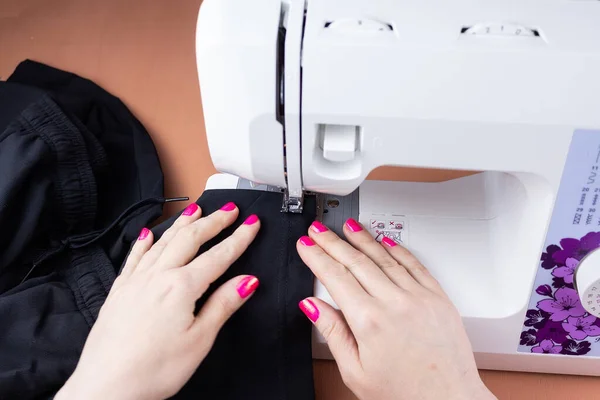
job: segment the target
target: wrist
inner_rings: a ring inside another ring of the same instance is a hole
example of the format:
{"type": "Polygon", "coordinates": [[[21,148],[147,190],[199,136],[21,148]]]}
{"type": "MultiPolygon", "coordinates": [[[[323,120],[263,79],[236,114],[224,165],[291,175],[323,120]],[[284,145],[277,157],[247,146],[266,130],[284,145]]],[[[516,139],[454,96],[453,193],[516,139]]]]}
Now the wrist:
{"type": "Polygon", "coordinates": [[[81,377],[78,374],[74,373],[57,393],[53,400],[74,400],[78,399],[95,400],[102,400],[106,399],[117,400],[126,400],[135,399],[129,388],[114,384],[100,384],[98,379],[91,378],[89,379],[81,377]]]}
{"type": "Polygon", "coordinates": [[[453,400],[498,400],[495,396],[486,386],[481,380],[479,380],[470,385],[467,385],[460,390],[455,397],[452,397],[453,400]]]}

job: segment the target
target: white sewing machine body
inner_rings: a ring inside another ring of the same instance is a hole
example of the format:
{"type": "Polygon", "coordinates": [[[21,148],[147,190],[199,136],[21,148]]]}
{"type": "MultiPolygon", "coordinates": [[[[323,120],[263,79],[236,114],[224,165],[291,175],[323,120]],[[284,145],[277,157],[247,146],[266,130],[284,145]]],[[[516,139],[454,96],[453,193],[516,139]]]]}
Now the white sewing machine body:
{"type": "MultiPolygon", "coordinates": [[[[539,261],[554,257],[546,248],[566,238],[579,239],[598,228],[600,221],[595,213],[600,132],[600,3],[562,0],[496,0],[483,3],[475,0],[373,1],[343,0],[204,0],[198,20],[197,57],[208,142],[215,168],[225,173],[210,179],[206,188],[239,188],[239,177],[260,184],[286,189],[286,210],[300,213],[304,190],[341,198],[358,190],[358,219],[376,235],[391,235],[417,255],[441,283],[461,313],[480,368],[593,375],[600,375],[600,336],[567,333],[579,312],[549,313],[546,300],[560,303],[574,292],[573,276],[560,256],[551,268],[539,261]],[[402,166],[482,172],[442,183],[424,183],[365,181],[367,175],[378,166],[402,166]],[[551,324],[564,326],[564,335],[546,332],[551,324]]],[[[323,339],[314,335],[314,357],[330,357],[323,339]]],[[[600,245],[583,240],[579,253],[565,259],[581,259],[600,245]]],[[[326,290],[317,282],[316,295],[333,303],[326,290]]]]}

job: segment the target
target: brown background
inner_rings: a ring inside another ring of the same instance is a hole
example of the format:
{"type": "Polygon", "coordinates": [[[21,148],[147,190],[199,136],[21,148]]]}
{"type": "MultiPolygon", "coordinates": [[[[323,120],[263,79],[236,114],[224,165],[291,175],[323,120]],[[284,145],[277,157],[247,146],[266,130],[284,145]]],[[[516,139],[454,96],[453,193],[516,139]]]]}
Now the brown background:
{"type": "MultiPolygon", "coordinates": [[[[204,132],[202,110],[197,78],[194,43],[196,18],[201,0],[153,1],[107,0],[0,0],[0,77],[7,78],[21,59],[29,58],[76,73],[93,80],[123,100],[149,130],[158,149],[165,175],[167,195],[177,196],[184,195],[194,199],[201,194],[207,177],[215,172],[209,157],[204,132]]],[[[500,399],[589,399],[600,398],[600,378],[556,376],[550,375],[481,371],[485,382],[500,399]]],[[[317,361],[315,365],[315,381],[318,400],[348,400],[354,398],[341,381],[334,362],[317,361]]],[[[450,177],[452,175],[412,171],[403,177],[427,180],[450,177]]]]}

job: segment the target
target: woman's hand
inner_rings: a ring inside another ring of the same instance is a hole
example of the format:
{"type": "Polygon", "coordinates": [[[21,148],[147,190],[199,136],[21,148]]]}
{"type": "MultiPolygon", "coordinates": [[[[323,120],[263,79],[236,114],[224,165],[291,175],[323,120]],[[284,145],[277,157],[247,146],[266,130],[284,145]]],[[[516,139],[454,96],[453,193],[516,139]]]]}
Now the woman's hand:
{"type": "Polygon", "coordinates": [[[235,221],[239,212],[234,203],[228,203],[221,210],[201,219],[201,211],[196,204],[191,204],[154,245],[151,231],[143,229],[131,252],[122,272],[115,282],[84,347],[80,360],[74,373],[57,395],[55,399],[162,399],[176,394],[192,375],[211,348],[218,332],[227,319],[245,302],[258,286],[258,279],[252,276],[239,276],[225,283],[212,294],[198,314],[194,316],[195,303],[215,280],[243,253],[256,236],[260,223],[256,216],[251,216],[228,238],[195,259],[199,247],[235,221]]]}
{"type": "Polygon", "coordinates": [[[479,378],[471,347],[459,314],[439,284],[411,253],[388,238],[380,244],[352,218],[345,223],[344,232],[351,245],[341,239],[317,221],[309,229],[309,237],[303,237],[298,241],[297,248],[301,257],[327,289],[341,311],[316,298],[302,300],[300,307],[325,338],[332,353],[338,364],[344,382],[362,400],[434,399],[495,399],[479,378]]]}

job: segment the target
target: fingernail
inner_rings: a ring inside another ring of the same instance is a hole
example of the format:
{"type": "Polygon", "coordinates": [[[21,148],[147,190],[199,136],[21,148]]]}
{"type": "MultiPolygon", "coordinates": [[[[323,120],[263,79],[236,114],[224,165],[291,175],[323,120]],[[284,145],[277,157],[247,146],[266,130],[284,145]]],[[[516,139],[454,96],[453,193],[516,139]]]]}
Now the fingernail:
{"type": "Polygon", "coordinates": [[[351,218],[346,221],[346,225],[351,232],[358,232],[362,230],[362,228],[360,224],[355,220],[352,218],[351,218]]]}
{"type": "Polygon", "coordinates": [[[255,291],[259,285],[259,279],[254,276],[247,276],[241,280],[238,284],[236,289],[240,297],[243,299],[247,297],[255,291]]]}
{"type": "Polygon", "coordinates": [[[318,309],[314,303],[309,299],[304,299],[299,303],[299,307],[301,310],[313,323],[316,322],[319,317],[320,313],[318,309]]]}
{"type": "Polygon", "coordinates": [[[252,225],[256,223],[259,219],[257,215],[254,214],[250,216],[244,221],[245,226],[246,225],[252,225]]]}
{"type": "Polygon", "coordinates": [[[394,247],[398,244],[395,241],[387,237],[385,237],[382,239],[382,243],[389,247],[394,247]]]}
{"type": "Polygon", "coordinates": [[[234,210],[236,207],[235,203],[232,202],[228,202],[228,203],[223,206],[222,206],[220,210],[229,212],[230,211],[234,210]]]}
{"type": "Polygon", "coordinates": [[[328,231],[328,228],[324,225],[318,221],[314,221],[311,226],[311,228],[314,232],[318,233],[322,233],[328,231]]]}
{"type": "Polygon", "coordinates": [[[304,245],[309,247],[314,245],[315,244],[310,237],[306,236],[302,236],[299,240],[300,240],[300,243],[304,245]]]}
{"type": "Polygon", "coordinates": [[[138,237],[138,240],[143,240],[149,235],[150,231],[150,230],[144,227],[141,231],[138,237]]]}
{"type": "Polygon", "coordinates": [[[182,214],[184,216],[190,216],[192,215],[198,210],[199,206],[195,203],[190,203],[185,209],[182,214]]]}

